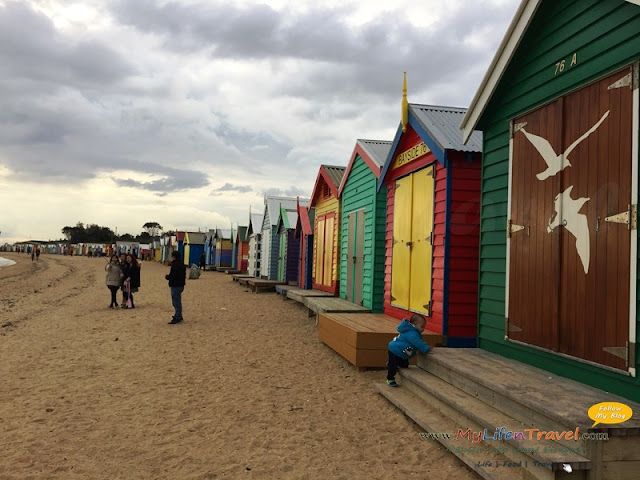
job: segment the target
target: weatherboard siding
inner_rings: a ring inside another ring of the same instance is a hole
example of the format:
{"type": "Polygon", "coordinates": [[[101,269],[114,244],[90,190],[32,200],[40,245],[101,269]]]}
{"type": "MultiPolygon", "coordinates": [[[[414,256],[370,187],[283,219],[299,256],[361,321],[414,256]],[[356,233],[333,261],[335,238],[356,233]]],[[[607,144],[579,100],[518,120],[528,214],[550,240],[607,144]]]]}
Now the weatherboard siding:
{"type": "MultiPolygon", "coordinates": [[[[484,132],[483,151],[479,281],[479,314],[478,339],[480,347],[508,357],[519,359],[558,374],[623,395],[636,401],[640,400],[640,379],[622,375],[553,354],[505,341],[504,336],[505,312],[506,250],[509,154],[509,123],[511,119],[539,107],[580,87],[638,60],[640,39],[640,7],[621,0],[572,2],[564,1],[543,1],[530,26],[477,126],[484,132]],[[555,74],[556,63],[565,59],[565,71],[555,74]],[[573,53],[577,53],[577,65],[569,67],[573,53]]],[[[640,369],[640,354],[636,358],[636,367],[640,369]]],[[[640,321],[636,329],[640,333],[640,321]]]]}

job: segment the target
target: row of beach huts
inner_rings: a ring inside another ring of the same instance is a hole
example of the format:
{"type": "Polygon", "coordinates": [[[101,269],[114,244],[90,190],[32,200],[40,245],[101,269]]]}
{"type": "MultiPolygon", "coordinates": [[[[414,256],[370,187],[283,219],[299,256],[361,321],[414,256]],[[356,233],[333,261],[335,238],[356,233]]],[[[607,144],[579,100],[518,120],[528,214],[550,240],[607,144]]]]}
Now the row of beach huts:
{"type": "MultiPolygon", "coordinates": [[[[375,326],[419,312],[427,318],[428,334],[438,335],[442,348],[418,360],[418,367],[401,373],[402,389],[380,388],[382,394],[429,432],[446,432],[455,426],[491,432],[502,425],[558,431],[579,429],[589,435],[609,435],[607,443],[582,436],[575,442],[559,442],[554,449],[536,448],[536,443],[502,439],[511,447],[499,453],[526,471],[522,478],[636,478],[640,462],[640,420],[633,418],[622,423],[594,423],[587,413],[592,405],[606,401],[624,402],[640,412],[637,345],[639,333],[637,227],[639,132],[640,1],[634,0],[523,0],[468,109],[409,103],[404,92],[401,118],[393,139],[357,140],[350,157],[319,168],[309,199],[266,196],[263,211],[249,215],[246,224],[231,231],[202,234],[206,262],[247,272],[251,276],[320,292],[364,308],[370,313],[318,312],[318,334],[339,353],[387,348],[384,342],[375,343],[375,326]]],[[[461,449],[458,442],[438,439],[484,478],[516,478],[461,449]]],[[[192,250],[185,233],[183,248],[192,250]]]]}
{"type": "MultiPolygon", "coordinates": [[[[174,233],[149,246],[152,258],[166,263],[172,249],[180,250],[187,264],[204,262],[213,269],[245,272],[248,277],[318,292],[362,308],[365,313],[319,312],[318,333],[339,353],[352,349],[363,356],[371,349],[386,350],[387,337],[378,343],[375,327],[419,312],[427,318],[427,331],[443,346],[400,375],[402,389],[381,388],[381,393],[429,432],[447,432],[455,426],[490,432],[501,426],[608,433],[609,442],[581,440],[557,445],[580,447],[554,454],[511,439],[502,439],[511,447],[500,453],[526,470],[526,478],[636,478],[640,462],[640,421],[634,419],[614,425],[601,423],[594,429],[586,411],[597,402],[620,401],[640,410],[639,358],[636,347],[639,333],[637,231],[639,119],[640,3],[636,0],[523,0],[470,106],[466,109],[407,103],[405,78],[401,115],[394,139],[356,141],[351,155],[333,165],[321,165],[309,198],[265,197],[262,212],[249,212],[246,223],[233,229],[174,233]]],[[[438,439],[484,478],[514,478],[460,448],[460,442],[438,439]]]]}

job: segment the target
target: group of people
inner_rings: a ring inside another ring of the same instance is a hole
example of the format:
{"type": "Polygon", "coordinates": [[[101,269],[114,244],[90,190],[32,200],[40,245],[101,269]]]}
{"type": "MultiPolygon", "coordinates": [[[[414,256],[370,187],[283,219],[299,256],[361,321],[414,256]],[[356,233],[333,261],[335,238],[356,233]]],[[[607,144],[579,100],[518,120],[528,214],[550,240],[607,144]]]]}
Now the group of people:
{"type": "Polygon", "coordinates": [[[111,293],[111,302],[108,308],[135,308],[134,299],[133,294],[139,290],[140,286],[140,266],[134,254],[121,254],[119,258],[117,255],[112,255],[109,261],[105,267],[106,275],[106,284],[111,293]],[[117,295],[118,290],[122,290],[122,301],[120,305],[118,304],[117,295]]]}
{"type": "MultiPolygon", "coordinates": [[[[120,257],[113,254],[105,267],[106,275],[106,284],[111,294],[111,302],[108,308],[135,308],[133,295],[140,289],[140,266],[134,254],[121,254],[120,257]],[[118,290],[122,290],[122,303],[118,306],[117,295],[118,290]]],[[[172,254],[171,270],[165,277],[169,284],[174,313],[169,324],[176,324],[183,321],[181,296],[186,282],[186,267],[183,263],[179,252],[175,250],[172,254]]]]}
{"type": "Polygon", "coordinates": [[[34,259],[39,262],[39,257],[41,253],[41,252],[39,248],[35,248],[31,250],[31,260],[33,263],[34,259]]]}

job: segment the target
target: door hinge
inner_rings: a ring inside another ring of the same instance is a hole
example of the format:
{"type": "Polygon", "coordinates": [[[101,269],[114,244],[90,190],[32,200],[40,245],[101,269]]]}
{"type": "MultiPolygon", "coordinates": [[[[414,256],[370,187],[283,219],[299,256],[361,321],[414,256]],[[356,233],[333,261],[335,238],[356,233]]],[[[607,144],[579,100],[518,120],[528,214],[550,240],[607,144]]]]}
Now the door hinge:
{"type": "Polygon", "coordinates": [[[396,296],[395,298],[392,294],[390,297],[390,301],[393,302],[396,300],[396,296]]]}
{"type": "Polygon", "coordinates": [[[399,242],[399,241],[394,238],[393,237],[392,244],[394,245],[399,242]]]}
{"type": "Polygon", "coordinates": [[[632,67],[633,79],[631,89],[634,90],[638,89],[640,85],[640,63],[636,62],[632,67]]]}
{"type": "Polygon", "coordinates": [[[423,308],[427,311],[427,315],[431,317],[432,307],[433,300],[431,300],[427,303],[429,304],[423,305],[423,308]]]}
{"type": "Polygon", "coordinates": [[[512,123],[510,126],[510,138],[513,138],[514,134],[516,133],[527,125],[527,122],[521,122],[519,123],[512,123]]]}
{"type": "Polygon", "coordinates": [[[631,71],[628,74],[621,78],[619,80],[608,86],[608,90],[611,90],[619,88],[628,87],[632,87],[632,79],[633,75],[631,71]]]}
{"type": "Polygon", "coordinates": [[[511,322],[510,322],[508,317],[505,317],[505,339],[509,339],[508,334],[511,333],[518,333],[524,331],[519,327],[511,322]]]}
{"type": "Polygon", "coordinates": [[[522,225],[518,225],[513,223],[513,222],[510,218],[507,225],[507,231],[506,233],[508,238],[511,238],[512,234],[518,232],[525,229],[523,228],[526,228],[522,225]]]}
{"type": "Polygon", "coordinates": [[[433,245],[432,240],[433,242],[433,234],[429,235],[429,236],[425,238],[425,241],[429,243],[431,245],[433,245]]]}
{"type": "Polygon", "coordinates": [[[630,365],[635,366],[635,350],[636,344],[627,341],[625,347],[603,347],[603,351],[604,351],[619,358],[624,359],[626,367],[629,367],[630,365]]]}
{"type": "Polygon", "coordinates": [[[629,230],[633,230],[637,229],[637,205],[629,205],[627,211],[607,217],[605,217],[605,221],[611,223],[615,223],[626,224],[629,230]]]}

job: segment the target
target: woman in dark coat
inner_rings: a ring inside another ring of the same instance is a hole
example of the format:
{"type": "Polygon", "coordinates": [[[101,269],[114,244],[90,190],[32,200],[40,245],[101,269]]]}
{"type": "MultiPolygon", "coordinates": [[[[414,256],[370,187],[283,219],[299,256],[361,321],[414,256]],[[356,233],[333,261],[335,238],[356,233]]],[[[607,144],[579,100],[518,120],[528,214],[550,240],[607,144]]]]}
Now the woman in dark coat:
{"type": "Polygon", "coordinates": [[[127,308],[127,300],[131,300],[131,308],[135,308],[133,294],[139,290],[140,286],[140,267],[134,255],[128,254],[126,257],[125,265],[123,269],[123,297],[125,301],[122,308],[127,308]]]}

